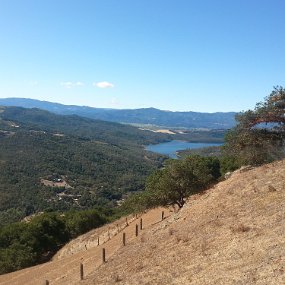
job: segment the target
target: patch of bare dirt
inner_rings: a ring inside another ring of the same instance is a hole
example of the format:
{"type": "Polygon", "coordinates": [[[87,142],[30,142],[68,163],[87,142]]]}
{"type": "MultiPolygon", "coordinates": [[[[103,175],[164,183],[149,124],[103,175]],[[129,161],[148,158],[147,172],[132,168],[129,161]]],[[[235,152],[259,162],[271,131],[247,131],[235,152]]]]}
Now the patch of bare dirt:
{"type": "Polygon", "coordinates": [[[54,187],[58,187],[67,189],[72,188],[67,182],[63,180],[57,181],[53,181],[45,179],[41,179],[41,184],[45,185],[43,186],[54,187]]]}
{"type": "Polygon", "coordinates": [[[171,134],[175,134],[176,133],[172,131],[167,129],[157,129],[159,130],[155,130],[154,132],[159,133],[171,134]]]}

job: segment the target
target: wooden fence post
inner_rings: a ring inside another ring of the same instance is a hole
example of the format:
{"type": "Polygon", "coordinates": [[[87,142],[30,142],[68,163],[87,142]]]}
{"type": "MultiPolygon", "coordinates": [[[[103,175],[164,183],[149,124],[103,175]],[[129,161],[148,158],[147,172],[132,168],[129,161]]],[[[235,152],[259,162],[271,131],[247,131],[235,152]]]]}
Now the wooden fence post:
{"type": "Polygon", "coordinates": [[[140,229],[141,231],[143,227],[142,218],[140,220],[140,229]]]}
{"type": "Polygon", "coordinates": [[[80,263],[80,280],[83,280],[84,276],[83,265],[84,264],[80,263]]]}
{"type": "Polygon", "coordinates": [[[123,233],[123,244],[125,247],[126,243],[126,233],[123,233]]]}
{"type": "Polygon", "coordinates": [[[104,247],[102,250],[102,260],[104,264],[106,261],[106,252],[104,247]]]}
{"type": "Polygon", "coordinates": [[[138,235],[138,224],[136,224],[136,231],[135,232],[137,237],[138,235]]]}
{"type": "Polygon", "coordinates": [[[128,220],[126,216],[126,226],[130,225],[128,224],[128,220]]]}
{"type": "Polygon", "coordinates": [[[45,280],[43,284],[45,285],[49,285],[49,281],[47,280],[45,280]]]}
{"type": "Polygon", "coordinates": [[[162,211],[161,218],[161,220],[164,220],[164,211],[162,211]]]}
{"type": "Polygon", "coordinates": [[[98,247],[100,244],[100,240],[98,235],[98,247]]]}

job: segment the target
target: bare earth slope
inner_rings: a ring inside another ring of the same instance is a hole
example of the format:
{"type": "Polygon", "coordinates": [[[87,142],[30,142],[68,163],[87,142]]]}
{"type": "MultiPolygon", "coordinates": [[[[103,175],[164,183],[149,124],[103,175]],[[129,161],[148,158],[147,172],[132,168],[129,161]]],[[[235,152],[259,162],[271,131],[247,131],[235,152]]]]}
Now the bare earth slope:
{"type": "MultiPolygon", "coordinates": [[[[84,285],[111,284],[192,284],[198,285],[213,284],[217,285],[228,284],[243,285],[259,284],[268,285],[285,284],[285,160],[243,172],[237,171],[227,180],[218,184],[204,194],[192,197],[185,207],[179,212],[168,216],[164,221],[160,221],[161,209],[154,210],[143,215],[144,228],[136,239],[134,235],[134,224],[140,220],[135,220],[123,230],[127,233],[127,243],[125,247],[121,245],[122,237],[122,231],[104,244],[107,252],[107,262],[102,265],[101,256],[102,246],[96,246],[94,242],[95,234],[81,238],[66,247],[52,262],[13,273],[0,276],[0,284],[43,284],[44,279],[49,279],[51,284],[80,284],[84,285]],[[85,274],[83,282],[79,277],[79,262],[83,262],[85,274]],[[81,252],[75,253],[74,248],[81,248],[81,252]]],[[[111,227],[124,228],[124,221],[120,220],[119,226],[114,223],[111,227]]],[[[105,226],[105,238],[109,239],[105,226]]]]}

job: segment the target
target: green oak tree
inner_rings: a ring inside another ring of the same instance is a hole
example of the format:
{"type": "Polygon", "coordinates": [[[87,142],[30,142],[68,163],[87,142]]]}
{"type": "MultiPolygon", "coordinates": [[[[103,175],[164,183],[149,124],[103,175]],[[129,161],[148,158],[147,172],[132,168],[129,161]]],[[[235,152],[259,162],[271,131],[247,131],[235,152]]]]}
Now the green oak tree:
{"type": "Polygon", "coordinates": [[[226,135],[225,139],[224,154],[225,156],[234,158],[236,165],[248,164],[259,165],[279,159],[284,157],[285,121],[285,88],[277,86],[263,102],[257,103],[255,109],[244,112],[237,115],[236,119],[238,123],[236,127],[230,130],[226,135]]]}
{"type": "Polygon", "coordinates": [[[147,207],[165,206],[176,205],[181,209],[185,203],[187,198],[191,195],[199,192],[205,189],[220,176],[219,169],[219,163],[217,159],[200,157],[201,156],[190,156],[182,160],[171,160],[166,164],[164,168],[155,172],[148,178],[145,191],[142,196],[142,203],[146,203],[147,207]]]}

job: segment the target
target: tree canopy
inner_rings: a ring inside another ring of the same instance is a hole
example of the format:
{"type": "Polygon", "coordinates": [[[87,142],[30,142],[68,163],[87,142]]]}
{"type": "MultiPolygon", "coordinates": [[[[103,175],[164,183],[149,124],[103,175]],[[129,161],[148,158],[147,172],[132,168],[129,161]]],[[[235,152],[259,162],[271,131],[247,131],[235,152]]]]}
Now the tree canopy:
{"type": "Polygon", "coordinates": [[[54,213],[48,213],[42,214],[33,218],[28,222],[19,222],[0,227],[0,274],[2,274],[21,269],[45,261],[49,260],[56,251],[69,240],[92,229],[100,226],[106,223],[110,219],[101,212],[97,210],[88,210],[86,211],[71,211],[64,214],[54,213]]]}
{"type": "Polygon", "coordinates": [[[229,131],[225,138],[224,154],[235,158],[239,163],[237,164],[247,164],[258,165],[278,159],[283,158],[284,154],[285,124],[285,89],[282,87],[276,86],[270,95],[266,97],[264,101],[257,103],[255,109],[244,112],[237,115],[236,119],[238,123],[236,127],[229,131]]]}
{"type": "Polygon", "coordinates": [[[146,185],[146,190],[141,194],[137,196],[131,201],[138,205],[137,210],[143,209],[143,207],[148,208],[159,206],[164,206],[177,205],[180,209],[185,204],[187,197],[200,191],[206,189],[208,185],[220,176],[219,167],[219,160],[215,158],[195,156],[190,156],[182,160],[170,160],[166,163],[164,168],[156,171],[148,178],[146,185]]]}

